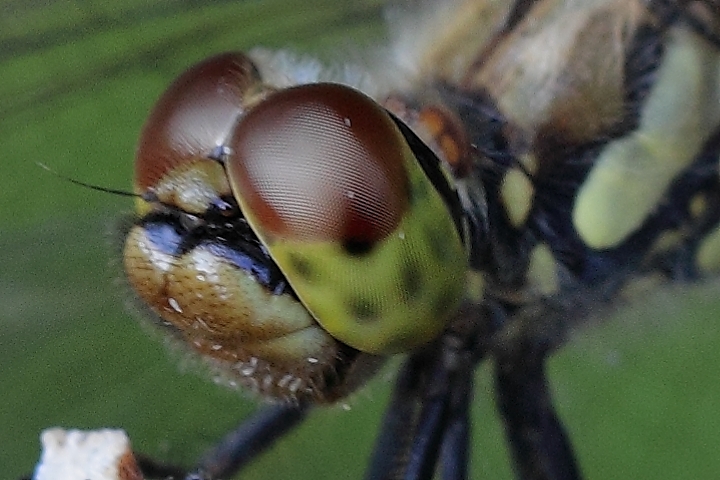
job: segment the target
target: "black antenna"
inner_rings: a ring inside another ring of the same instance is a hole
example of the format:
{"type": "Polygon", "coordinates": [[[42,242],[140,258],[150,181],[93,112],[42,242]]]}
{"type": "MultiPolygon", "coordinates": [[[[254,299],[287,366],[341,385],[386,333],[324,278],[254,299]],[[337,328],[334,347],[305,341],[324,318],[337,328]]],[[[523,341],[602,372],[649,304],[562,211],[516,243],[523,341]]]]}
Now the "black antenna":
{"type": "Polygon", "coordinates": [[[145,195],[138,194],[122,190],[108,188],[83,182],[67,176],[63,175],[52,169],[48,166],[40,162],[36,162],[37,165],[52,174],[59,178],[74,184],[93,190],[116,195],[128,197],[141,198],[145,200],[148,200],[145,195]]]}

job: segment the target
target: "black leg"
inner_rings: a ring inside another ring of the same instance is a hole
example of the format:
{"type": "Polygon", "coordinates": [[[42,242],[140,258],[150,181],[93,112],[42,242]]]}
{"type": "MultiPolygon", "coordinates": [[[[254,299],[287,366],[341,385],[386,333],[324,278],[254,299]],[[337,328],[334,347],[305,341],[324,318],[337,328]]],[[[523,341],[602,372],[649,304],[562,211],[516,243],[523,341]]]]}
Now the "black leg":
{"type": "Polygon", "coordinates": [[[394,479],[415,480],[432,479],[440,449],[447,412],[448,394],[448,380],[447,371],[443,365],[440,346],[429,353],[413,355],[408,360],[399,373],[392,399],[384,417],[382,428],[376,442],[375,449],[365,476],[366,480],[387,480],[394,479]]]}
{"type": "Polygon", "coordinates": [[[375,449],[365,478],[369,480],[390,479],[418,480],[433,479],[439,458],[443,460],[442,475],[447,480],[464,480],[467,476],[469,421],[469,405],[473,383],[473,366],[470,354],[463,351],[459,344],[450,342],[439,342],[428,351],[414,355],[408,360],[399,373],[393,396],[384,418],[382,429],[377,439],[375,449]]]}
{"type": "Polygon", "coordinates": [[[219,444],[204,455],[199,463],[196,473],[190,474],[187,479],[201,479],[227,478],[231,477],[276,441],[301,422],[305,417],[309,409],[308,405],[283,404],[265,408],[248,420],[244,421],[237,429],[223,438],[219,444]]]}
{"type": "Polygon", "coordinates": [[[374,480],[398,478],[402,478],[414,433],[421,404],[420,391],[422,380],[422,368],[425,363],[424,359],[413,355],[406,362],[398,374],[392,398],[384,416],[381,429],[377,438],[374,451],[367,471],[365,476],[366,480],[374,480]]]}
{"type": "Polygon", "coordinates": [[[540,352],[524,349],[521,353],[516,352],[510,356],[496,356],[497,367],[496,390],[498,404],[504,421],[506,432],[516,467],[518,478],[522,480],[577,480],[581,478],[569,439],[553,407],[545,370],[546,351],[540,352]]]}
{"type": "Polygon", "coordinates": [[[469,407],[472,401],[474,365],[468,365],[467,370],[460,371],[456,376],[450,402],[450,409],[442,443],[441,460],[442,476],[443,480],[464,480],[468,477],[470,422],[470,411],[469,407]]]}
{"type": "Polygon", "coordinates": [[[423,400],[413,440],[410,448],[406,470],[403,479],[408,480],[429,480],[433,478],[443,439],[443,435],[447,424],[450,395],[449,389],[450,385],[449,373],[439,361],[433,369],[430,383],[424,388],[425,392],[421,397],[423,400]]]}
{"type": "Polygon", "coordinates": [[[185,477],[187,473],[185,469],[175,466],[162,464],[155,461],[150,458],[140,454],[135,454],[138,465],[142,473],[144,478],[151,479],[181,479],[185,477]]]}

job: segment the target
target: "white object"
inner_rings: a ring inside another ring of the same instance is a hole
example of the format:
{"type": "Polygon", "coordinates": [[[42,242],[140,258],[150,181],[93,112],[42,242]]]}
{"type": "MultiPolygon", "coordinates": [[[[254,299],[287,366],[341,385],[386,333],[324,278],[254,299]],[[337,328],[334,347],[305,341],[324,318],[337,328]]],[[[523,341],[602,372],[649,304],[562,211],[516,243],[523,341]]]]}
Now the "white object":
{"type": "Polygon", "coordinates": [[[41,435],[42,451],[41,459],[36,468],[33,480],[142,480],[142,475],[135,461],[127,435],[124,431],[107,429],[91,431],[68,430],[54,428],[43,431],[41,435]]]}

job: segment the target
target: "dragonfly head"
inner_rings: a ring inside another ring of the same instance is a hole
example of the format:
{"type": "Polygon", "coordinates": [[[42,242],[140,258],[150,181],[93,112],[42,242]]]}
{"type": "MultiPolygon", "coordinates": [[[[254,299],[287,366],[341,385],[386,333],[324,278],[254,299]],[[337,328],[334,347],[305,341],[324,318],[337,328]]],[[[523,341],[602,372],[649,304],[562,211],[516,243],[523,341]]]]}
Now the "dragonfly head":
{"type": "Polygon", "coordinates": [[[429,149],[419,150],[406,137],[409,130],[371,99],[349,87],[335,84],[312,84],[277,90],[263,84],[250,59],[240,54],[225,54],[203,62],[180,77],[160,99],[143,130],[137,154],[135,188],[140,197],[136,207],[139,219],[126,240],[125,265],[130,284],[163,321],[202,353],[256,357],[293,371],[297,362],[333,361],[338,355],[334,341],[375,357],[408,351],[436,339],[446,326],[464,294],[467,261],[453,199],[440,194],[426,173],[429,149]]]}

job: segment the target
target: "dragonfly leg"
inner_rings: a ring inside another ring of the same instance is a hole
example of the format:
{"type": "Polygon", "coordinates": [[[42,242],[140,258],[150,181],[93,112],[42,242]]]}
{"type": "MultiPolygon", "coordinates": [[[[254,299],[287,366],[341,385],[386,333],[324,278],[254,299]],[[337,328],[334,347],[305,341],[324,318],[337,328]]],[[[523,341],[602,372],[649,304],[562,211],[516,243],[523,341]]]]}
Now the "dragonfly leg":
{"type": "Polygon", "coordinates": [[[450,399],[449,412],[442,441],[441,458],[442,480],[462,480],[468,478],[470,422],[470,405],[472,401],[473,379],[473,369],[471,365],[466,371],[460,371],[456,376],[450,399]]]}
{"type": "Polygon", "coordinates": [[[409,451],[403,480],[429,480],[433,478],[437,462],[440,452],[448,415],[449,391],[449,380],[447,371],[436,368],[432,375],[432,384],[424,388],[425,392],[421,395],[423,399],[409,451]]]}
{"type": "Polygon", "coordinates": [[[172,465],[163,464],[141,454],[135,454],[136,460],[144,478],[151,479],[176,479],[184,478],[187,474],[186,469],[172,465]]]}
{"type": "Polygon", "coordinates": [[[200,461],[196,471],[187,476],[187,480],[223,478],[231,477],[276,441],[304,420],[309,410],[309,404],[281,404],[267,407],[245,421],[235,430],[222,439],[219,444],[206,453],[200,461]]]}
{"type": "Polygon", "coordinates": [[[372,459],[365,478],[371,480],[401,478],[407,480],[433,479],[439,457],[443,463],[443,476],[448,480],[460,480],[466,478],[469,424],[468,413],[472,387],[472,366],[467,353],[440,341],[432,350],[411,356],[399,374],[392,399],[384,417],[382,429],[378,437],[372,459]]]}
{"type": "Polygon", "coordinates": [[[553,407],[545,367],[547,356],[547,349],[540,351],[526,348],[507,356],[496,356],[497,369],[496,376],[496,392],[498,404],[504,423],[518,478],[524,480],[579,480],[581,476],[569,439],[562,424],[553,407]]]}
{"type": "Polygon", "coordinates": [[[385,413],[369,466],[365,476],[366,480],[374,480],[396,478],[401,478],[412,438],[412,434],[420,408],[420,387],[423,367],[426,363],[426,359],[415,355],[409,358],[400,370],[397,377],[392,397],[385,413]]]}

